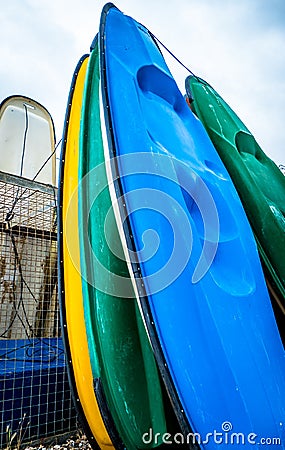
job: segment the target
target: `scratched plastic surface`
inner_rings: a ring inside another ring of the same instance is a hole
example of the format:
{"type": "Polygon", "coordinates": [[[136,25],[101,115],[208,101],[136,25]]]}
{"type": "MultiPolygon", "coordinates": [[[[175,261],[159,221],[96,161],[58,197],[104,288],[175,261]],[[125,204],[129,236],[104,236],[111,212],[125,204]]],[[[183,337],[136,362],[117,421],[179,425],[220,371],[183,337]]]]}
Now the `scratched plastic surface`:
{"type": "MultiPolygon", "coordinates": [[[[104,53],[107,95],[105,99],[105,113],[109,135],[110,157],[120,157],[119,163],[111,165],[114,177],[121,176],[114,184],[118,198],[122,193],[128,220],[124,225],[125,237],[130,249],[137,251],[134,275],[142,304],[147,303],[151,312],[151,320],[146,319],[154,344],[151,321],[153,320],[161,349],[154,345],[158,361],[164,360],[169,372],[169,378],[181,403],[183,412],[192,430],[204,437],[212,431],[223,432],[222,424],[226,421],[233,425],[233,432],[254,433],[259,436],[284,437],[285,398],[284,353],[264,279],[253,234],[236,191],[230,178],[202,125],[187,106],[158,48],[145,28],[115,8],[110,8],[107,13],[104,34],[104,53]],[[185,259],[184,269],[178,265],[185,259]]],[[[210,439],[208,445],[201,443],[202,448],[215,449],[228,447],[225,443],[218,443],[210,439]]],[[[242,448],[252,448],[246,441],[242,448]]]]}

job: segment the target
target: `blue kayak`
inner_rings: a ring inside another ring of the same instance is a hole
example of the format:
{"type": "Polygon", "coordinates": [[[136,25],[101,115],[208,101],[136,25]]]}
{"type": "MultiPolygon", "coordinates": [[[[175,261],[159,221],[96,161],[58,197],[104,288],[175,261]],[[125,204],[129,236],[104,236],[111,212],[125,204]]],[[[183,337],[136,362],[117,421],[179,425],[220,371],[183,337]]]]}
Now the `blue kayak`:
{"type": "MultiPolygon", "coordinates": [[[[241,448],[264,447],[263,438],[277,438],[280,448],[284,448],[285,390],[285,365],[284,352],[265,282],[253,234],[234,186],[226,170],[200,122],[189,109],[170,72],[154,39],[145,27],[121,12],[109,3],[103,10],[100,29],[102,102],[104,108],[105,158],[112,202],[132,280],[159,367],[183,432],[183,437],[167,437],[168,443],[173,444],[182,439],[208,450],[227,448],[229,443],[241,448]]],[[[146,438],[152,438],[150,429],[146,438]]]]}

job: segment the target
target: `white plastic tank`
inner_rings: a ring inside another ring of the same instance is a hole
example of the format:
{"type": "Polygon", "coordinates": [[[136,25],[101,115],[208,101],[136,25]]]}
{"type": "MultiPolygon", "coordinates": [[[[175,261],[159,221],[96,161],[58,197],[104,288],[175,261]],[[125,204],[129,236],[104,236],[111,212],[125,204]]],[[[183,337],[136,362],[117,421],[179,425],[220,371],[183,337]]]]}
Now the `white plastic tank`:
{"type": "Polygon", "coordinates": [[[55,146],[55,133],[52,118],[48,111],[41,105],[37,102],[29,98],[18,95],[6,98],[0,105],[0,171],[2,171],[47,184],[55,185],[56,181],[56,156],[54,152],[55,146]]]}

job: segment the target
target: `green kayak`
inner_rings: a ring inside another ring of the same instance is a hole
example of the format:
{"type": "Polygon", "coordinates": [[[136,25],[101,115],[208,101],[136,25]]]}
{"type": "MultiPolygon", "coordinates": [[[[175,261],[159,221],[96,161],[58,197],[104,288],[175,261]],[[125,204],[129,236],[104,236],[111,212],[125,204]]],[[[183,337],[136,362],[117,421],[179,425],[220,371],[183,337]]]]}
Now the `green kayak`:
{"type": "Polygon", "coordinates": [[[263,261],[266,275],[281,309],[285,312],[285,216],[285,177],[277,166],[262,150],[251,133],[235,113],[214,89],[205,81],[195,76],[191,76],[186,79],[186,90],[193,111],[203,123],[209,136],[226,167],[234,183],[239,194],[255,235],[261,257],[263,261]]]}
{"type": "Polygon", "coordinates": [[[166,423],[161,385],[156,363],[135,298],[125,261],[121,258],[123,254],[113,211],[104,164],[104,150],[101,132],[99,94],[100,85],[98,47],[96,42],[92,51],[88,65],[82,111],[79,152],[79,224],[81,272],[83,280],[83,298],[86,329],[96,397],[108,431],[116,448],[139,449],[153,448],[162,444],[162,437],[166,430],[166,423]],[[145,443],[143,437],[150,429],[162,436],[151,443],[145,443]]]}

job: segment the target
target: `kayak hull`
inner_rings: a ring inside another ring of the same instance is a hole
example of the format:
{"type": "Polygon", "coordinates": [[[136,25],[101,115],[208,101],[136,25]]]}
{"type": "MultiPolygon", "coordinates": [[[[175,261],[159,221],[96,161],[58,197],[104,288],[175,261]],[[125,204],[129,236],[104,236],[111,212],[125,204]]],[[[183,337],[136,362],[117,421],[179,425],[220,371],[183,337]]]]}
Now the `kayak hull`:
{"type": "Polygon", "coordinates": [[[186,85],[193,98],[192,107],[204,125],[211,139],[231,176],[242,201],[256,238],[261,257],[266,271],[274,285],[282,304],[283,313],[285,313],[285,262],[284,258],[285,242],[285,223],[284,219],[285,209],[285,177],[276,165],[262,150],[250,132],[230,107],[208,83],[196,77],[186,79],[186,85]]]}
{"type": "Polygon", "coordinates": [[[236,191],[229,176],[201,124],[189,110],[157,46],[146,28],[108,4],[101,32],[101,62],[102,94],[107,134],[105,153],[109,187],[118,226],[135,291],[140,303],[159,366],[185,436],[192,437],[195,432],[201,448],[222,448],[216,441],[204,442],[208,433],[225,432],[226,422],[234,427],[234,431],[248,434],[284,436],[284,406],[281,400],[285,391],[284,368],[284,353],[265,283],[253,235],[236,191]]]}
{"type": "Polygon", "coordinates": [[[82,289],[82,282],[80,270],[80,257],[78,227],[78,173],[79,151],[79,134],[83,92],[85,79],[89,56],[87,55],[81,58],[76,68],[71,86],[65,122],[64,136],[61,157],[58,209],[59,222],[58,226],[59,248],[58,254],[59,264],[59,296],[63,336],[67,358],[67,364],[70,384],[75,404],[86,433],[93,448],[110,449],[114,448],[102,418],[94,391],[93,380],[84,317],[82,289]]]}
{"type": "Polygon", "coordinates": [[[79,168],[79,217],[80,255],[83,285],[84,311],[89,350],[94,379],[100,379],[100,389],[103,397],[97,395],[102,413],[112,421],[114,433],[118,437],[114,441],[117,448],[155,448],[161,443],[161,438],[155,443],[143,443],[142,435],[151,428],[162,435],[166,432],[166,422],[159,374],[133,291],[126,263],[121,260],[122,251],[116,222],[112,211],[105,168],[99,109],[99,55],[96,42],[90,57],[83,103],[80,137],[79,168]],[[121,289],[126,293],[128,297],[122,296],[121,289]]]}

